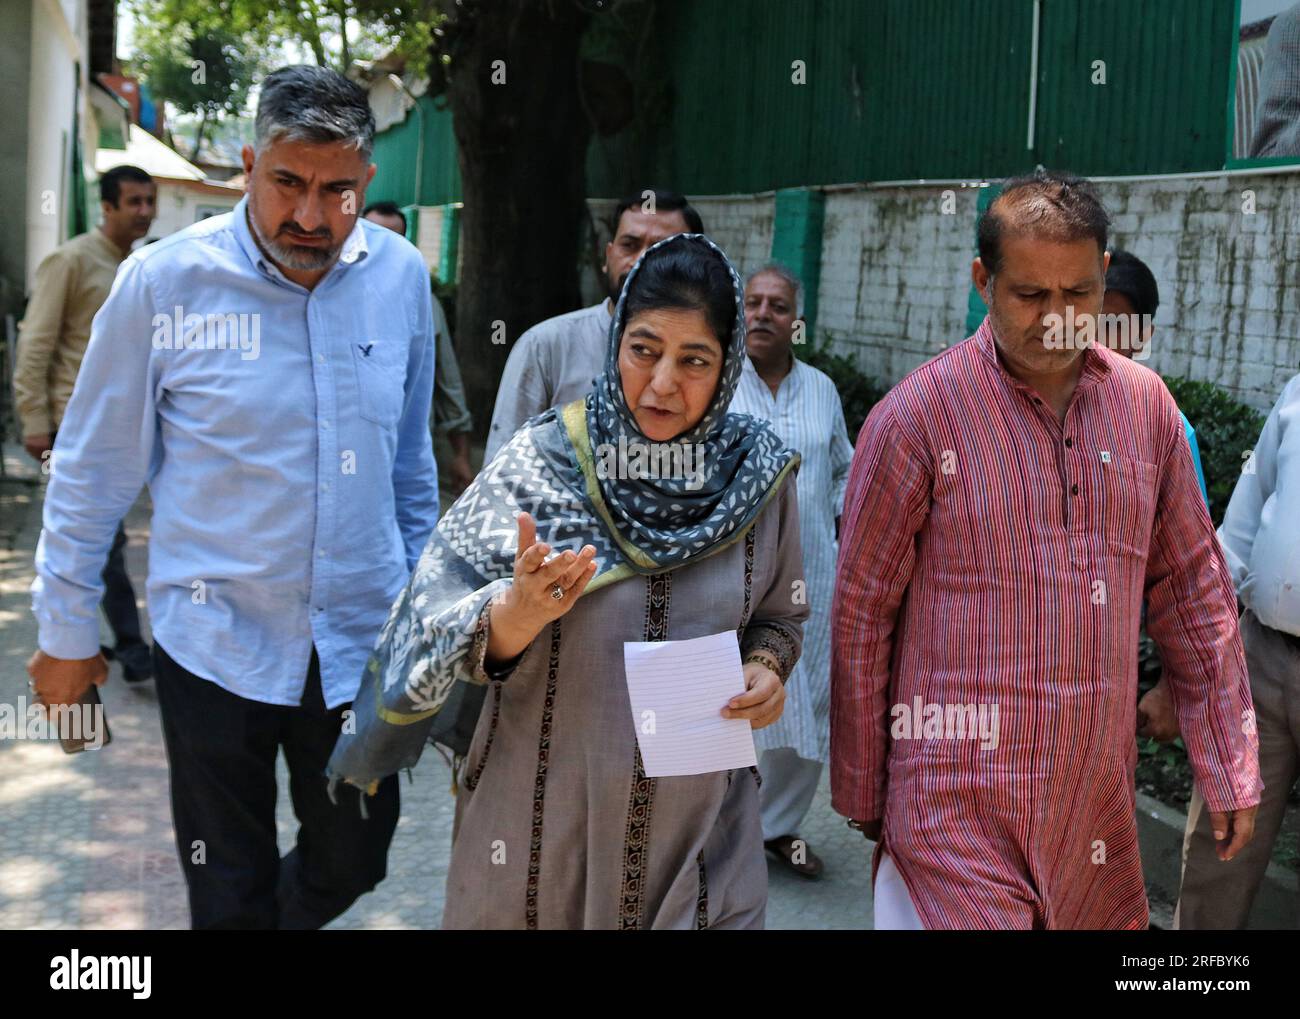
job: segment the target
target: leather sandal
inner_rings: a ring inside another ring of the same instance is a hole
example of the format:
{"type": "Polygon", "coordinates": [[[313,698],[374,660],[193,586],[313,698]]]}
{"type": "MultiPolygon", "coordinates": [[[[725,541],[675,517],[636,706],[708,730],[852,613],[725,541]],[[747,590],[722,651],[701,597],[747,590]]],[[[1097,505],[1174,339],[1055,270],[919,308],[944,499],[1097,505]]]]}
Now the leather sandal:
{"type": "Polygon", "coordinates": [[[795,873],[806,878],[813,879],[820,877],[824,869],[823,861],[812,850],[806,841],[797,835],[783,835],[763,842],[766,849],[795,873]]]}

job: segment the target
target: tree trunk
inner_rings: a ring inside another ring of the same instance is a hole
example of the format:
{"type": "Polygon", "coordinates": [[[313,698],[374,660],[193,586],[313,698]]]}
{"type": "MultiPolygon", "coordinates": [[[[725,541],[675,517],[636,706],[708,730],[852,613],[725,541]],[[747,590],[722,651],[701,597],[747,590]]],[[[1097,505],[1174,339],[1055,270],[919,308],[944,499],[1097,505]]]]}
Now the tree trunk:
{"type": "Polygon", "coordinates": [[[500,378],[510,347],[530,325],[579,307],[579,248],[585,199],[585,159],[589,130],[579,97],[578,50],[589,16],[577,3],[518,0],[509,4],[481,3],[461,25],[446,87],[457,141],[462,187],[461,281],[458,294],[455,343],[477,436],[486,436],[500,378]],[[505,84],[492,83],[503,72],[495,61],[504,61],[505,84]]]}
{"type": "Polygon", "coordinates": [[[346,73],[351,64],[352,59],[348,34],[348,5],[343,2],[335,3],[335,12],[339,19],[340,27],[339,32],[340,36],[341,54],[340,65],[338,69],[341,73],[346,73]]]}
{"type": "Polygon", "coordinates": [[[191,160],[196,162],[200,155],[201,149],[201,145],[206,128],[208,116],[208,107],[204,105],[201,112],[201,118],[197,128],[191,160]]]}

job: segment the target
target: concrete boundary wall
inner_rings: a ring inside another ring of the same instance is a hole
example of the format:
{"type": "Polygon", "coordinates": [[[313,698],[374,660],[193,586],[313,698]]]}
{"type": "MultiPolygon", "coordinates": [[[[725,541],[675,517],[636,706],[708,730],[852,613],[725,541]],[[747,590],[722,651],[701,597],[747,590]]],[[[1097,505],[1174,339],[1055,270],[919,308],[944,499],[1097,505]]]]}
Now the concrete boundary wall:
{"type": "MultiPolygon", "coordinates": [[[[1113,221],[1112,245],[1129,249],[1151,265],[1162,293],[1150,366],[1161,373],[1215,382],[1262,411],[1269,408],[1288,379],[1300,370],[1300,175],[1289,167],[1286,172],[1252,172],[1097,179],[1113,221]]],[[[825,190],[814,341],[853,356],[864,371],[890,384],[965,336],[979,187],[959,182],[903,182],[825,190]]],[[[709,231],[744,272],[771,258],[773,240],[785,231],[778,215],[782,204],[772,194],[693,197],[709,231]]]]}

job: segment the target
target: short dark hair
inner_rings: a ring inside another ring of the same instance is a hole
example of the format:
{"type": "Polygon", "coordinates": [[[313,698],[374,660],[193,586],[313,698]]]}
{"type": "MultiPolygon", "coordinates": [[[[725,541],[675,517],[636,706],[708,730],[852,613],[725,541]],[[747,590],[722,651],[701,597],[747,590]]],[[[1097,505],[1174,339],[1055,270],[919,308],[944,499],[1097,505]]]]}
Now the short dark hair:
{"type": "Polygon", "coordinates": [[[112,168],[102,175],[99,182],[100,201],[111,203],[112,207],[117,208],[121,195],[121,182],[126,181],[147,184],[154,184],[153,178],[144,170],[134,165],[121,165],[112,168]]]}
{"type": "Polygon", "coordinates": [[[677,192],[654,187],[650,187],[626,196],[616,206],[611,224],[611,234],[617,234],[618,226],[625,211],[634,207],[640,207],[646,200],[646,192],[653,193],[655,213],[670,212],[680,212],[687,225],[687,233],[705,233],[702,219],[697,211],[692,207],[685,196],[677,192]]]}
{"type": "Polygon", "coordinates": [[[366,206],[362,213],[362,218],[368,217],[371,213],[375,213],[386,216],[396,216],[401,219],[404,233],[408,225],[406,215],[396,202],[384,200],[371,203],[366,206]]]}
{"type": "Polygon", "coordinates": [[[996,274],[1002,267],[1002,238],[1009,221],[1055,240],[1076,241],[1091,238],[1097,242],[1099,256],[1106,248],[1109,218],[1093,185],[1085,179],[1066,172],[1049,171],[1039,168],[1034,174],[1007,179],[1002,190],[980,217],[977,231],[979,256],[989,274],[996,274]]]}
{"type": "Polygon", "coordinates": [[[358,85],[334,70],[312,65],[290,65],[272,72],[262,84],[255,120],[255,149],[260,152],[264,146],[282,138],[319,144],[341,141],[352,143],[368,162],[373,149],[375,123],[366,92],[358,85]]]}
{"type": "Polygon", "coordinates": [[[701,238],[680,238],[674,242],[655,247],[644,254],[638,269],[629,279],[623,319],[623,328],[637,313],[663,308],[701,311],[725,354],[730,344],[737,317],[735,287],[731,269],[722,255],[701,238]]]}
{"type": "Polygon", "coordinates": [[[1105,282],[1106,290],[1123,294],[1129,300],[1137,314],[1154,316],[1159,305],[1159,294],[1157,282],[1151,270],[1141,259],[1129,252],[1117,249],[1112,251],[1105,282]]]}

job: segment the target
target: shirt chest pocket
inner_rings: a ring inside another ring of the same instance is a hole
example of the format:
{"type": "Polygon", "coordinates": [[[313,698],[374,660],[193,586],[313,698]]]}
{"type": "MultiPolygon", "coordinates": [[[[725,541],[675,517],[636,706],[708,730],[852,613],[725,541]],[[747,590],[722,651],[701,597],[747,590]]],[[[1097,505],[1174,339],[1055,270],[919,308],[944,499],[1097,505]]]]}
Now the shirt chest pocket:
{"type": "Polygon", "coordinates": [[[1157,466],[1138,460],[1116,455],[1109,462],[1101,464],[1102,517],[1101,524],[1108,543],[1119,554],[1145,557],[1149,551],[1157,499],[1159,472],[1157,466]]]}
{"type": "Polygon", "coordinates": [[[395,427],[400,419],[403,405],[406,363],[405,348],[397,342],[368,339],[351,344],[356,376],[359,415],[364,419],[388,428],[395,427]]]}

